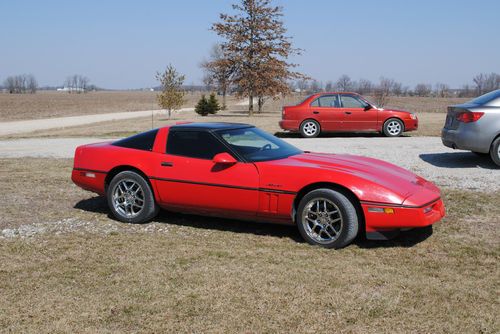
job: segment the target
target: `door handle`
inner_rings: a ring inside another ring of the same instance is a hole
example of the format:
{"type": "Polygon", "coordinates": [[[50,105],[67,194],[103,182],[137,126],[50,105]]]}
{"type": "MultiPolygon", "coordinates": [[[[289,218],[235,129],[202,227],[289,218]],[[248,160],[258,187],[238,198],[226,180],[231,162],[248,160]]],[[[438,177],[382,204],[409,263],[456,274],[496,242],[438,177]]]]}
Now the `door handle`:
{"type": "Polygon", "coordinates": [[[352,114],[352,112],[346,111],[345,114],[352,114]]]}
{"type": "Polygon", "coordinates": [[[165,161],[161,162],[161,166],[166,167],[173,167],[173,163],[171,162],[163,162],[165,161]]]}
{"type": "Polygon", "coordinates": [[[313,111],[313,114],[319,114],[319,111],[313,111]]]}

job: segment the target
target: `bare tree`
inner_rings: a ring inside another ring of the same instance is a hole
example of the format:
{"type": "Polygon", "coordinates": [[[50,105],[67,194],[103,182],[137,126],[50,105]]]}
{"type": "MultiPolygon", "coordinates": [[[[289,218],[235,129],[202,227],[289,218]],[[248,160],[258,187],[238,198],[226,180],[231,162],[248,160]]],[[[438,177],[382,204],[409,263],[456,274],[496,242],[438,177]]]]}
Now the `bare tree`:
{"type": "Polygon", "coordinates": [[[348,75],[344,74],[337,80],[336,85],[337,90],[342,91],[348,91],[352,90],[353,86],[353,83],[348,75]]]}
{"type": "Polygon", "coordinates": [[[449,86],[445,84],[441,83],[437,83],[435,86],[435,95],[438,97],[442,97],[442,98],[450,96],[449,95],[449,86]]]}
{"type": "Polygon", "coordinates": [[[403,93],[403,86],[401,82],[397,82],[393,80],[391,89],[391,93],[396,96],[401,96],[403,93]]]}
{"type": "Polygon", "coordinates": [[[12,94],[36,93],[38,88],[38,84],[35,77],[31,74],[21,74],[23,75],[10,76],[5,79],[4,85],[8,91],[12,94]]]}
{"type": "Polygon", "coordinates": [[[259,98],[259,109],[263,106],[264,96],[276,97],[280,95],[290,93],[288,81],[292,79],[298,79],[305,76],[291,70],[297,65],[287,62],[289,55],[300,54],[300,50],[292,48],[291,38],[286,35],[286,30],[282,20],[282,8],[271,4],[272,0],[241,0],[239,4],[231,5],[237,13],[233,15],[224,14],[220,15],[221,22],[213,24],[212,30],[225,40],[222,44],[223,55],[233,66],[232,77],[231,81],[235,87],[237,96],[249,97],[249,114],[253,116],[253,105],[255,97],[259,98]]]}
{"type": "Polygon", "coordinates": [[[476,75],[473,79],[473,81],[476,86],[476,91],[477,95],[481,95],[494,90],[499,89],[500,89],[500,74],[495,73],[485,74],[487,73],[483,73],[476,75]]]}
{"type": "Polygon", "coordinates": [[[374,92],[374,99],[376,104],[380,107],[382,107],[386,105],[389,101],[389,96],[393,90],[396,82],[392,79],[381,77],[380,80],[379,84],[375,87],[374,92]]]}
{"type": "Polygon", "coordinates": [[[321,86],[319,82],[316,80],[312,80],[310,85],[310,89],[311,93],[316,93],[320,91],[321,90],[321,86]]]}
{"type": "Polygon", "coordinates": [[[366,79],[360,79],[357,86],[357,92],[362,95],[366,95],[371,94],[373,89],[373,85],[371,81],[366,79]]]}
{"type": "Polygon", "coordinates": [[[334,88],[333,82],[331,81],[327,81],[325,87],[325,91],[330,92],[332,92],[334,88]]]}
{"type": "Polygon", "coordinates": [[[206,86],[215,87],[222,94],[223,100],[222,110],[226,109],[226,96],[231,82],[231,78],[234,68],[234,64],[229,59],[225,58],[224,52],[221,44],[214,44],[210,53],[210,57],[208,61],[203,61],[201,64],[202,69],[205,71],[204,82],[206,86]]]}
{"type": "Polygon", "coordinates": [[[432,89],[431,85],[429,84],[428,84],[421,83],[416,85],[414,91],[417,96],[422,97],[426,97],[431,95],[432,89]]]}
{"type": "Polygon", "coordinates": [[[185,92],[181,88],[185,80],[185,76],[178,73],[176,69],[170,64],[169,64],[164,72],[156,72],[156,79],[161,82],[162,89],[161,93],[157,95],[157,101],[161,108],[167,109],[169,119],[171,116],[171,112],[180,108],[184,102],[184,98],[185,92]]]}
{"type": "Polygon", "coordinates": [[[68,76],[64,83],[65,90],[67,90],[69,94],[70,93],[86,93],[89,89],[89,84],[90,80],[86,77],[81,75],[75,74],[74,75],[68,76]]]}

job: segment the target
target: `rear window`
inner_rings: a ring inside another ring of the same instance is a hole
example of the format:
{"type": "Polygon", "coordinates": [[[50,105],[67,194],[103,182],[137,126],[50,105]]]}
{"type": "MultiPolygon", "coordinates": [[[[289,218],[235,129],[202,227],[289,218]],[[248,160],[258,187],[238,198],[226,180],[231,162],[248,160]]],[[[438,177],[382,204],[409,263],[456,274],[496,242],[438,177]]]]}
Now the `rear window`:
{"type": "Polygon", "coordinates": [[[480,96],[468,102],[471,103],[480,105],[484,105],[486,104],[492,106],[500,106],[500,90],[496,90],[489,93],[480,96]]]}
{"type": "Polygon", "coordinates": [[[153,147],[158,131],[158,129],[155,129],[119,140],[113,143],[112,145],[122,147],[128,148],[148,151],[152,151],[153,147]]]}

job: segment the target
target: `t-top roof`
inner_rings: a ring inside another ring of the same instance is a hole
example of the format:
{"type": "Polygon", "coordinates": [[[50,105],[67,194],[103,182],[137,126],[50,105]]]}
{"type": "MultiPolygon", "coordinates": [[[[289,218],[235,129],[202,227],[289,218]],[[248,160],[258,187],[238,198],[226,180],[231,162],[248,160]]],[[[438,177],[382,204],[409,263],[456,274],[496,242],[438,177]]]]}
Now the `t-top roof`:
{"type": "Polygon", "coordinates": [[[177,124],[170,127],[172,129],[189,129],[208,130],[206,131],[213,130],[219,130],[238,129],[250,127],[254,127],[252,125],[241,123],[217,122],[195,122],[193,123],[187,123],[177,124]]]}

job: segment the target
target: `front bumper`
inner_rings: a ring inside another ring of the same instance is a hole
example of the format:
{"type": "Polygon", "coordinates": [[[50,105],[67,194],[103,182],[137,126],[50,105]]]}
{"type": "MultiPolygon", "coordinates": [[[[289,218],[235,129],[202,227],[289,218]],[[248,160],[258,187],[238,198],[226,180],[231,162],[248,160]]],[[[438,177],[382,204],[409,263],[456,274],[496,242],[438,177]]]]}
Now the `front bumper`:
{"type": "Polygon", "coordinates": [[[419,122],[417,117],[416,119],[412,119],[406,120],[404,122],[405,127],[405,131],[414,131],[418,129],[419,122]]]}
{"type": "Polygon", "coordinates": [[[365,218],[366,232],[380,232],[396,230],[429,226],[441,220],[445,215],[445,208],[442,199],[437,200],[419,207],[409,206],[392,206],[384,204],[370,203],[361,203],[365,218]],[[383,211],[385,209],[392,209],[392,213],[387,213],[383,211]]]}

